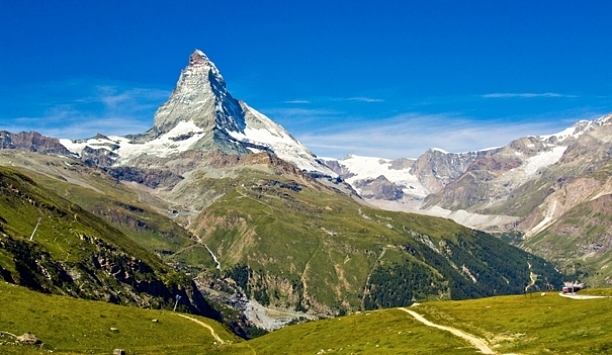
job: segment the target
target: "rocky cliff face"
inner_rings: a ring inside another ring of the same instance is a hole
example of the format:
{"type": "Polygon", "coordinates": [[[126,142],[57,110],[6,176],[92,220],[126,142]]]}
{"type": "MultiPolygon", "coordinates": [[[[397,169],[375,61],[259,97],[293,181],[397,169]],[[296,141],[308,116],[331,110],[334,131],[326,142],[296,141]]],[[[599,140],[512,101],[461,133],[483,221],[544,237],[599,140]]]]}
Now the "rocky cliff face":
{"type": "Polygon", "coordinates": [[[243,111],[238,101],[227,91],[225,82],[216,66],[203,52],[196,50],[190,55],[188,66],[182,71],[177,84],[168,101],[160,107],[155,115],[153,130],[156,134],[155,138],[170,131],[183,121],[191,121],[205,132],[212,132],[214,128],[238,132],[243,132],[246,127],[243,111]]]}
{"type": "Polygon", "coordinates": [[[430,149],[418,158],[410,170],[411,174],[415,175],[424,186],[434,193],[440,190],[463,174],[475,159],[486,154],[486,152],[473,152],[457,154],[453,153],[449,153],[434,149],[430,149]]]}
{"type": "Polygon", "coordinates": [[[366,179],[355,182],[354,186],[361,191],[361,196],[366,199],[382,199],[392,201],[400,200],[404,194],[402,187],[395,184],[390,181],[382,175],[375,179],[366,179]]]}
{"type": "Polygon", "coordinates": [[[48,154],[55,154],[70,155],[71,153],[60,143],[58,139],[44,136],[37,132],[32,131],[30,132],[22,132],[15,134],[5,131],[0,131],[0,149],[15,149],[48,154]]]}

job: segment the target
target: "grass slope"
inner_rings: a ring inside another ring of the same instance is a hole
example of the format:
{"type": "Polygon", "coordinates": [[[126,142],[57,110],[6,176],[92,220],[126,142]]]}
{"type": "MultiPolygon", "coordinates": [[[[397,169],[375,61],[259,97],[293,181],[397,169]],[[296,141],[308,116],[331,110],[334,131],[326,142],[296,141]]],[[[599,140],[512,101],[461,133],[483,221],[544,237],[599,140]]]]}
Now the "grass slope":
{"type": "MultiPolygon", "coordinates": [[[[546,293],[544,297],[537,293],[526,296],[507,296],[465,301],[433,302],[422,304],[412,309],[422,314],[430,321],[444,325],[458,327],[473,334],[486,339],[501,353],[544,354],[608,354],[612,352],[612,335],[609,331],[610,312],[612,311],[612,298],[585,300],[575,300],[562,297],[555,293],[546,293]]],[[[608,290],[594,293],[610,293],[608,290]]]]}
{"type": "Polygon", "coordinates": [[[198,293],[193,291],[192,281],[183,274],[175,272],[162,263],[160,259],[151,254],[100,218],[93,215],[79,206],[68,201],[42,187],[30,178],[12,169],[0,167],[0,276],[4,279],[39,291],[65,294],[86,299],[104,299],[116,303],[127,303],[153,307],[170,306],[175,294],[181,294],[190,310],[199,313],[207,313],[211,310],[198,293]],[[41,222],[32,241],[30,236],[39,218],[41,222]]]}
{"type": "MultiPolygon", "coordinates": [[[[409,305],[413,300],[480,297],[497,294],[520,293],[529,282],[528,260],[533,266],[533,271],[541,276],[536,287],[559,286],[561,279],[551,266],[543,260],[512,247],[489,235],[465,228],[447,219],[371,209],[336,191],[297,175],[270,176],[257,171],[245,169],[238,179],[227,179],[226,186],[232,186],[197,218],[196,232],[214,251],[224,268],[248,294],[261,303],[278,307],[295,307],[299,310],[311,309],[328,314],[341,314],[345,311],[409,305]],[[245,268],[247,276],[234,278],[245,268]]],[[[202,190],[209,183],[202,180],[202,190]]]]}
{"type": "MultiPolygon", "coordinates": [[[[0,354],[35,354],[46,353],[50,350],[62,354],[111,354],[113,349],[125,349],[129,355],[205,353],[219,347],[209,330],[189,320],[184,319],[169,311],[149,310],[45,294],[30,291],[22,287],[0,282],[0,331],[21,335],[29,331],[37,336],[44,344],[42,348],[38,346],[19,346],[6,344],[0,345],[0,354]],[[111,331],[114,327],[119,331],[111,331]],[[153,319],[159,320],[154,324],[153,319]]],[[[215,321],[203,317],[191,316],[212,327],[223,340],[230,343],[240,340],[215,321]]],[[[13,338],[6,334],[0,338],[0,343],[12,342],[13,338]]]]}
{"type": "Polygon", "coordinates": [[[97,169],[89,167],[76,160],[69,160],[53,157],[36,155],[29,158],[28,162],[33,165],[44,158],[44,170],[36,171],[31,168],[19,168],[19,171],[31,177],[42,186],[67,200],[78,204],[88,211],[102,218],[145,249],[160,256],[167,262],[179,262],[200,269],[214,268],[214,264],[205,248],[196,242],[191,233],[179,226],[167,215],[171,210],[167,203],[156,197],[144,187],[135,188],[121,182],[97,169]]]}
{"type": "MultiPolygon", "coordinates": [[[[208,329],[168,311],[148,310],[37,293],[15,285],[0,282],[0,331],[19,335],[30,331],[45,343],[42,347],[12,345],[14,339],[6,333],[0,339],[0,354],[38,354],[52,352],[60,354],[109,354],[114,348],[123,348],[129,355],[200,354],[234,355],[259,354],[422,354],[474,354],[477,350],[467,342],[445,331],[427,327],[399,309],[384,309],[290,326],[249,341],[241,341],[215,321],[200,317],[195,318],[211,327],[225,343],[218,344],[208,329]]],[[[609,314],[612,309],[612,299],[574,300],[563,298],[554,293],[537,293],[525,296],[501,296],[474,300],[429,302],[409,308],[435,323],[453,327],[483,339],[498,353],[541,354],[609,354],[612,350],[612,334],[608,332],[609,314]]],[[[595,293],[610,293],[605,290],[594,290],[595,293]]]]}

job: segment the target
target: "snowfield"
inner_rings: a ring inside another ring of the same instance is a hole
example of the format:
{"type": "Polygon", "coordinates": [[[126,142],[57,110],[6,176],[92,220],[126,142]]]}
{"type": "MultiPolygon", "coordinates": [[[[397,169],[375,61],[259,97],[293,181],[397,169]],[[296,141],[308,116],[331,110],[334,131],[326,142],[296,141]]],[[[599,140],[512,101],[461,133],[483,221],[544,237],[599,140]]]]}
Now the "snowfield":
{"type": "Polygon", "coordinates": [[[548,151],[543,152],[535,156],[528,158],[526,163],[523,166],[523,170],[527,176],[533,176],[539,169],[550,166],[558,162],[561,158],[567,148],[566,146],[557,146],[548,151]]]}
{"type": "Polygon", "coordinates": [[[373,157],[365,157],[353,155],[349,155],[344,160],[337,160],[338,163],[346,168],[355,175],[345,180],[355,188],[354,183],[359,180],[371,179],[375,179],[382,175],[395,184],[405,187],[404,191],[412,195],[424,197],[430,193],[429,189],[422,185],[418,178],[410,173],[410,168],[402,169],[392,169],[392,160],[373,157]]]}
{"type": "MultiPolygon", "coordinates": [[[[337,174],[317,162],[314,155],[309,150],[293,137],[281,126],[263,114],[243,103],[247,111],[246,120],[246,127],[243,132],[238,132],[229,130],[225,130],[230,136],[238,141],[254,144],[266,147],[270,149],[280,158],[296,165],[299,169],[314,172],[319,172],[336,178],[337,174]]],[[[257,149],[249,148],[249,150],[256,152],[257,149]]]]}
{"type": "Polygon", "coordinates": [[[158,138],[142,144],[135,144],[130,142],[127,138],[116,136],[112,136],[107,139],[101,138],[94,138],[84,141],[73,141],[66,139],[61,139],[60,143],[73,153],[80,155],[86,147],[93,149],[104,149],[113,152],[118,155],[117,164],[122,165],[143,154],[166,157],[189,150],[192,145],[205,136],[205,132],[191,121],[182,121],[171,130],[158,138]]]}

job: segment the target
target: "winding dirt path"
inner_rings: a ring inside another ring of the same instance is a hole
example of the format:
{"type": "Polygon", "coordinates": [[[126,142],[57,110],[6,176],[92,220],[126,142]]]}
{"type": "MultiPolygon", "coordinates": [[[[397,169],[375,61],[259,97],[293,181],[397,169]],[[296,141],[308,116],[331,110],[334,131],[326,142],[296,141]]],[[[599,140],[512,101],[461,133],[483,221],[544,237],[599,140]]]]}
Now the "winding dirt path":
{"type": "Polygon", "coordinates": [[[176,313],[177,316],[190,320],[208,329],[213,337],[221,344],[225,343],[214,330],[211,326],[197,319],[184,315],[185,314],[176,313]]]}
{"type": "Polygon", "coordinates": [[[399,308],[399,309],[408,313],[417,320],[422,323],[430,327],[432,327],[452,333],[452,334],[468,341],[481,352],[484,354],[498,354],[490,348],[485,340],[481,339],[455,328],[440,325],[433,323],[429,321],[419,314],[413,311],[409,310],[405,308],[399,308]]]}

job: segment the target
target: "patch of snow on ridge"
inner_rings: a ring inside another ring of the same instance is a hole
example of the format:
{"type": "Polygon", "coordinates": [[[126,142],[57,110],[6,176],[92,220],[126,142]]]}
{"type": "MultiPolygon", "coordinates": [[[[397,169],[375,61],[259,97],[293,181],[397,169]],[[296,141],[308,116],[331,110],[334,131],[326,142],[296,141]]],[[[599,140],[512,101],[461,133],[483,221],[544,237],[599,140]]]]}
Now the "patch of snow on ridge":
{"type": "Polygon", "coordinates": [[[596,120],[595,122],[600,125],[608,123],[611,119],[612,121],[612,113],[608,114],[607,114],[596,120]]]}
{"type": "Polygon", "coordinates": [[[309,171],[317,171],[333,177],[338,176],[333,171],[315,160],[315,156],[305,147],[288,133],[284,128],[256,110],[243,103],[244,107],[252,116],[248,117],[246,121],[247,125],[243,132],[239,132],[226,130],[229,135],[240,142],[250,143],[269,148],[280,158],[296,165],[299,169],[309,171]]]}
{"type": "MultiPolygon", "coordinates": [[[[572,137],[573,138],[577,138],[581,136],[585,131],[584,129],[581,129],[576,125],[569,127],[562,131],[555,134],[549,135],[545,135],[538,137],[542,140],[547,140],[552,137],[556,137],[559,141],[563,141],[568,138],[572,137]]],[[[583,123],[586,121],[582,121],[579,123],[583,123]]]]}
{"type": "Polygon", "coordinates": [[[539,169],[543,167],[547,167],[554,164],[558,162],[564,153],[567,148],[566,146],[553,147],[550,151],[546,151],[539,154],[528,159],[526,164],[524,165],[523,169],[528,177],[529,176],[534,175],[539,169]]]}
{"type": "Polygon", "coordinates": [[[170,131],[151,141],[141,144],[132,144],[129,139],[117,136],[112,136],[107,139],[102,139],[94,138],[84,141],[72,141],[64,138],[59,142],[72,152],[81,155],[83,150],[87,147],[94,149],[105,149],[114,151],[119,157],[118,163],[121,164],[143,154],[153,155],[161,157],[165,157],[188,150],[190,146],[202,138],[205,134],[201,128],[197,127],[193,121],[181,121],[170,131]]]}
{"type": "Polygon", "coordinates": [[[103,149],[111,151],[113,149],[108,145],[112,146],[116,146],[117,142],[107,139],[92,138],[87,140],[77,140],[73,141],[69,139],[59,139],[59,142],[71,152],[80,155],[85,148],[88,147],[92,149],[103,149]]]}
{"type": "Polygon", "coordinates": [[[432,148],[429,150],[434,151],[435,151],[445,154],[449,154],[448,152],[442,149],[438,148],[434,148],[436,147],[432,148]]]}
{"type": "Polygon", "coordinates": [[[205,134],[202,129],[197,126],[193,121],[180,121],[173,129],[154,140],[141,144],[132,144],[126,138],[116,137],[122,141],[122,143],[116,152],[120,157],[121,161],[124,162],[143,154],[165,157],[188,150],[190,146],[202,138],[205,134]]]}
{"type": "Polygon", "coordinates": [[[576,127],[572,126],[554,135],[555,136],[560,140],[562,141],[571,136],[572,137],[576,137],[580,135],[580,133],[576,134],[576,127]]]}
{"type": "Polygon", "coordinates": [[[423,186],[416,176],[412,175],[409,168],[399,170],[395,169],[391,169],[392,160],[373,157],[363,157],[354,155],[349,155],[344,159],[337,162],[342,165],[355,175],[345,180],[354,187],[354,183],[358,180],[375,179],[381,175],[385,176],[388,180],[396,184],[406,186],[405,190],[411,194],[424,197],[431,192],[423,186]]]}
{"type": "MultiPolygon", "coordinates": [[[[243,133],[231,131],[226,132],[235,139],[242,142],[246,142],[270,148],[279,158],[294,163],[299,169],[309,171],[321,171],[323,167],[316,163],[312,154],[300,145],[288,135],[285,134],[272,128],[266,129],[259,129],[247,127],[243,133]]],[[[329,175],[337,175],[330,172],[329,175]]]]}

